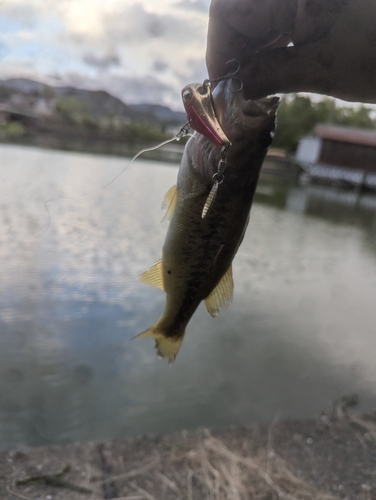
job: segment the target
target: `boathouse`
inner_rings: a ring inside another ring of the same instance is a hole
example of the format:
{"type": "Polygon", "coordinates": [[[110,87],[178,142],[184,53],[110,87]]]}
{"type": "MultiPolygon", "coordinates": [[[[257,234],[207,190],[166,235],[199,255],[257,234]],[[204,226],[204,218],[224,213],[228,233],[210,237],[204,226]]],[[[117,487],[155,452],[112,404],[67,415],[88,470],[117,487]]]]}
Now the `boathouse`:
{"type": "Polygon", "coordinates": [[[363,186],[376,189],[376,131],[329,125],[316,125],[312,135],[301,139],[299,143],[296,155],[296,160],[299,164],[312,178],[329,182],[351,184],[359,187],[363,186]]]}

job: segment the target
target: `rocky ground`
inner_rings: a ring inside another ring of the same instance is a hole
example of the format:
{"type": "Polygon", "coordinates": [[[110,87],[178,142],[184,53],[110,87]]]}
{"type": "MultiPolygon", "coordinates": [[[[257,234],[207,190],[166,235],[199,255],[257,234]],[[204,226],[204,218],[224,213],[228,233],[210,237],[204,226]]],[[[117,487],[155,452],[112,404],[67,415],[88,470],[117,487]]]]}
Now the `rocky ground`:
{"type": "Polygon", "coordinates": [[[48,500],[97,500],[101,499],[134,500],[162,500],[185,499],[236,500],[251,499],[274,500],[328,500],[332,499],[369,500],[376,499],[376,415],[362,416],[348,412],[342,402],[317,420],[275,422],[270,426],[261,425],[237,426],[221,429],[188,431],[152,438],[143,436],[132,440],[124,439],[100,443],[96,442],[14,450],[0,453],[0,498],[4,500],[29,499],[48,500]]]}

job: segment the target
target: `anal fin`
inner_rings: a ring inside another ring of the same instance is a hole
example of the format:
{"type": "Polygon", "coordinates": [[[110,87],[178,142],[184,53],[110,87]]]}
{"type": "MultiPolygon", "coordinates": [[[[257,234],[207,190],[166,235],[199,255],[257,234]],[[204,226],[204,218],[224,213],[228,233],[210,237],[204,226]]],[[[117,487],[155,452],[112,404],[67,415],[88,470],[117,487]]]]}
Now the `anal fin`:
{"type": "Polygon", "coordinates": [[[231,303],[233,296],[233,292],[234,286],[232,272],[232,264],[230,266],[217,285],[212,291],[206,298],[205,301],[206,307],[208,311],[213,317],[217,316],[221,308],[227,307],[231,303]]]}

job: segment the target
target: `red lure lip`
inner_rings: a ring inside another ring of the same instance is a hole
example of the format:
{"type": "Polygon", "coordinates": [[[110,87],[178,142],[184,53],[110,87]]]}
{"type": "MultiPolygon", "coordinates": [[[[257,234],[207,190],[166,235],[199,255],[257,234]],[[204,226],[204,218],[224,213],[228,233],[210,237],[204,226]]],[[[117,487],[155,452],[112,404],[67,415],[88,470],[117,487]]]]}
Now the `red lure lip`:
{"type": "Polygon", "coordinates": [[[211,92],[211,83],[207,81],[202,84],[192,84],[185,86],[182,90],[182,100],[191,128],[200,133],[219,146],[229,146],[232,144],[224,132],[217,118],[214,108],[211,92]]]}

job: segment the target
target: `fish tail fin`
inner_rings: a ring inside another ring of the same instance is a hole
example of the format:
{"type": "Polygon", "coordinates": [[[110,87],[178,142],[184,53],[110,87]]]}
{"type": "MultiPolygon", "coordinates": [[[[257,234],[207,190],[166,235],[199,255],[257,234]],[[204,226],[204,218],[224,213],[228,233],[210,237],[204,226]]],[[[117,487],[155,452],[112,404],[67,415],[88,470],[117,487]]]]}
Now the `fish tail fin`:
{"type": "Polygon", "coordinates": [[[185,334],[185,330],[179,332],[172,336],[168,336],[166,329],[165,330],[159,321],[156,324],[143,332],[135,336],[134,338],[153,338],[155,341],[155,347],[157,351],[158,356],[163,358],[167,358],[170,364],[174,361],[178,353],[185,334]]]}

